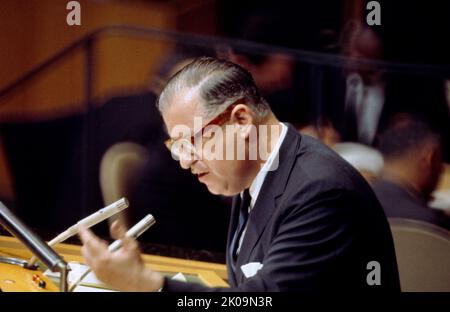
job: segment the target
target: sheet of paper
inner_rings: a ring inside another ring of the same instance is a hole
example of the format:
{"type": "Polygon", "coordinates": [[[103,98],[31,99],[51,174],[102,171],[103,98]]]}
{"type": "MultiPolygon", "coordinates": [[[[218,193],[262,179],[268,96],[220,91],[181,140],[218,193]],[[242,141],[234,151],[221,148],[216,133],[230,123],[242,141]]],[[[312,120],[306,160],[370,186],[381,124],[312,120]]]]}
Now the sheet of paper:
{"type": "MultiPolygon", "coordinates": [[[[74,290],[74,292],[115,292],[116,290],[109,289],[109,287],[98,279],[93,272],[90,272],[79,284],[74,290]]],[[[85,265],[75,262],[68,263],[70,269],[68,276],[69,285],[75,281],[90,268],[85,265]]],[[[47,269],[44,273],[45,276],[52,278],[59,278],[61,273],[57,272],[53,272],[47,269]]],[[[184,282],[188,282],[186,278],[181,272],[173,276],[171,279],[184,282]]]]}
{"type": "Polygon", "coordinates": [[[450,190],[437,190],[439,191],[434,191],[432,195],[433,199],[429,202],[429,206],[432,208],[444,210],[448,213],[450,212],[450,190]]]}
{"type": "MultiPolygon", "coordinates": [[[[89,291],[95,291],[96,288],[99,291],[114,291],[109,289],[108,290],[108,286],[99,280],[97,278],[93,272],[90,272],[81,282],[74,291],[82,291],[81,288],[88,292],[88,288],[93,288],[89,291]]],[[[90,268],[85,265],[75,262],[71,262],[68,264],[71,270],[69,272],[68,277],[69,285],[75,281],[90,268]]],[[[46,270],[44,273],[46,276],[54,278],[59,278],[61,273],[57,272],[51,272],[50,270],[46,270]]]]}

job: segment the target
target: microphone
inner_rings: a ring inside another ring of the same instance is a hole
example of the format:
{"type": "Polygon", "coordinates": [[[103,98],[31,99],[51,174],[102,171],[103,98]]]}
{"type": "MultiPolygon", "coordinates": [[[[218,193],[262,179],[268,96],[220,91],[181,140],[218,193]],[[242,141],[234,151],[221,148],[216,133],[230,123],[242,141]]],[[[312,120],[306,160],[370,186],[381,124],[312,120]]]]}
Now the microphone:
{"type": "MultiPolygon", "coordinates": [[[[126,198],[122,198],[117,201],[111,204],[84,218],[58,235],[50,241],[48,243],[49,246],[52,246],[58,243],[60,243],[73,236],[77,234],[79,225],[83,225],[88,228],[92,227],[100,222],[125,209],[129,206],[129,202],[126,198]]],[[[37,259],[33,256],[28,263],[28,267],[33,266],[37,259]]]]}
{"type": "MultiPolygon", "coordinates": [[[[148,214],[141,220],[126,232],[126,236],[135,239],[156,223],[155,219],[154,218],[151,214],[148,214]]],[[[118,240],[116,240],[108,246],[108,251],[113,252],[117,250],[122,247],[122,242],[119,238],[118,240]]]]}
{"type": "Polygon", "coordinates": [[[52,249],[33,232],[29,229],[0,201],[0,223],[13,235],[17,238],[28,248],[52,271],[60,272],[61,277],[60,284],[60,291],[67,291],[67,284],[66,280],[68,269],[66,262],[52,249]]]}
{"type": "MultiPolygon", "coordinates": [[[[126,236],[135,239],[137,238],[148,229],[156,223],[154,218],[150,213],[141,220],[126,232],[126,236]]],[[[83,274],[79,276],[79,278],[72,283],[69,289],[69,292],[72,292],[79,284],[92,270],[89,267],[83,274]]],[[[122,239],[117,239],[107,247],[110,252],[114,252],[122,247],[122,239]]]]}
{"type": "Polygon", "coordinates": [[[63,259],[42,240],[34,233],[29,229],[5,206],[0,201],[0,223],[13,235],[17,238],[39,258],[50,270],[54,271],[58,265],[63,259]]]}

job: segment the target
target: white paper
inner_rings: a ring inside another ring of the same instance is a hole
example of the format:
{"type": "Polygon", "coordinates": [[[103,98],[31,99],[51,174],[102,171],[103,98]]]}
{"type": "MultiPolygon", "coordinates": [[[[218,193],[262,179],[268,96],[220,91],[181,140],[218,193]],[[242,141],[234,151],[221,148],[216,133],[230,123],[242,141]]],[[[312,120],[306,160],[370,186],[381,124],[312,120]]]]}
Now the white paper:
{"type": "Polygon", "coordinates": [[[449,213],[450,211],[450,190],[437,190],[439,191],[434,191],[432,195],[432,200],[428,203],[431,208],[439,209],[443,210],[447,213],[449,213]]]}
{"type": "MultiPolygon", "coordinates": [[[[97,291],[101,292],[106,291],[114,291],[107,288],[110,288],[98,279],[92,271],[86,276],[85,276],[79,284],[73,291],[90,291],[88,292],[97,291]]],[[[83,274],[90,268],[85,265],[75,262],[70,262],[69,264],[70,270],[68,276],[68,281],[70,285],[77,280],[83,274]]],[[[59,278],[61,273],[57,272],[53,272],[49,270],[44,271],[44,275],[48,277],[59,278]]]]}

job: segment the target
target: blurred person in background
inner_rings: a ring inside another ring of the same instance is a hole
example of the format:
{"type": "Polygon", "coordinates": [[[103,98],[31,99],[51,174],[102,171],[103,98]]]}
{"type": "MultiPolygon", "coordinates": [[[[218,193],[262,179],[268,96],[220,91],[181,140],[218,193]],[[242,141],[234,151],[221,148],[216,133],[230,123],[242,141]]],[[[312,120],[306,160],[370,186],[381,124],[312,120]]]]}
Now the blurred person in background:
{"type": "Polygon", "coordinates": [[[351,58],[386,61],[407,65],[402,68],[381,67],[364,65],[358,68],[346,67],[345,72],[346,81],[345,90],[344,117],[340,122],[340,132],[344,141],[357,141],[364,144],[377,145],[377,135],[382,133],[393,117],[400,113],[406,113],[418,116],[433,126],[442,138],[444,160],[450,161],[450,116],[445,94],[444,80],[449,78],[450,73],[441,70],[443,65],[448,63],[449,50],[445,40],[450,34],[450,22],[448,15],[450,3],[430,4],[412,1],[406,6],[399,2],[388,1],[383,4],[383,21],[381,26],[369,26],[364,23],[351,22],[344,28],[342,38],[342,54],[351,58]],[[410,22],[419,20],[422,23],[410,22]]]}
{"type": "MultiPolygon", "coordinates": [[[[375,66],[367,65],[354,67],[350,61],[345,70],[345,96],[344,115],[345,119],[342,125],[341,124],[343,140],[359,142],[367,145],[371,145],[377,132],[382,111],[383,111],[385,98],[385,86],[382,69],[375,66]]],[[[372,28],[355,21],[351,21],[347,25],[343,33],[343,54],[353,60],[363,59],[372,60],[377,60],[381,59],[383,51],[381,39],[377,33],[372,28]]]]}
{"type": "Polygon", "coordinates": [[[373,184],[373,188],[385,211],[387,217],[396,218],[416,219],[437,225],[450,230],[450,218],[440,211],[428,207],[427,203],[430,199],[430,195],[436,187],[442,170],[442,148],[439,134],[431,127],[419,118],[412,115],[402,114],[395,117],[380,138],[379,149],[384,157],[384,166],[380,180],[373,184]]]}
{"type": "MultiPolygon", "coordinates": [[[[251,52],[243,49],[238,46],[233,46],[221,52],[226,52],[218,57],[222,57],[242,66],[251,72],[256,84],[270,105],[273,112],[280,120],[293,123],[295,125],[304,124],[308,115],[308,104],[304,96],[305,95],[303,82],[298,77],[298,67],[294,58],[287,53],[273,52],[264,54],[256,52],[251,52]]],[[[281,17],[274,15],[261,14],[250,16],[244,21],[238,38],[253,42],[262,43],[277,46],[282,46],[287,44],[286,30],[286,21],[283,21],[281,17]]]]}

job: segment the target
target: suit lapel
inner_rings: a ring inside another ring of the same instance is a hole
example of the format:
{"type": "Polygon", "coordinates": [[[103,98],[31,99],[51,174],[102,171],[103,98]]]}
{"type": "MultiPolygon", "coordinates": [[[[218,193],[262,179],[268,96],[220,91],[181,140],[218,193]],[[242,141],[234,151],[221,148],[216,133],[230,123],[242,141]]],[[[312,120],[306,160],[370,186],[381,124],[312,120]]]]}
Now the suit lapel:
{"type": "Polygon", "coordinates": [[[296,129],[288,124],[288,130],[279,151],[279,164],[278,169],[268,172],[260,191],[254,206],[250,214],[245,235],[241,245],[240,252],[237,259],[235,277],[237,282],[243,281],[243,274],[241,268],[242,265],[247,264],[250,260],[251,253],[257,244],[266,226],[277,206],[277,198],[283,193],[298,152],[301,138],[296,129]]]}

